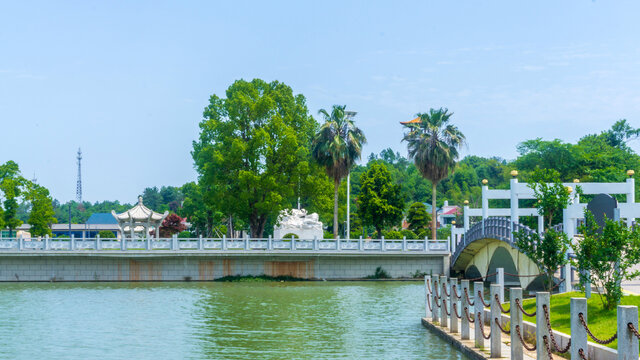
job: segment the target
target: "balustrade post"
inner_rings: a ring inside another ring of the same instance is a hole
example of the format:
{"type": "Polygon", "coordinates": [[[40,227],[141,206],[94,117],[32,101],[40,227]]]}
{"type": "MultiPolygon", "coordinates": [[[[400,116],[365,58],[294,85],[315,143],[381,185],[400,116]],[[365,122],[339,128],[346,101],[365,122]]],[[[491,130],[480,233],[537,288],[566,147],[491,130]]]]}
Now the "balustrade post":
{"type": "Polygon", "coordinates": [[[428,244],[428,240],[426,236],[425,235],[424,244],[424,251],[427,252],[429,251],[428,244]]]}
{"type": "Polygon", "coordinates": [[[536,345],[537,343],[536,351],[537,359],[542,360],[551,360],[548,355],[544,339],[546,338],[550,347],[551,345],[551,341],[549,337],[549,331],[547,326],[544,307],[546,306],[550,316],[550,292],[536,292],[536,345]]]}
{"type": "Polygon", "coordinates": [[[381,245],[381,251],[385,251],[385,240],[384,236],[381,236],[380,245],[381,243],[380,247],[381,245]]]}
{"type": "Polygon", "coordinates": [[[222,242],[221,246],[222,250],[227,250],[226,234],[225,236],[224,234],[222,238],[222,242]]]}
{"type": "Polygon", "coordinates": [[[491,357],[502,357],[501,346],[501,331],[499,327],[502,324],[501,319],[502,314],[501,311],[501,305],[498,301],[502,292],[502,286],[498,284],[490,284],[490,291],[491,296],[490,303],[490,329],[491,333],[490,340],[490,349],[491,357]]]}
{"type": "Polygon", "coordinates": [[[317,236],[314,236],[312,246],[314,251],[317,251],[318,249],[318,241],[317,236]]]}
{"type": "Polygon", "coordinates": [[[443,275],[440,278],[440,283],[439,290],[441,294],[441,300],[442,310],[440,315],[441,317],[441,327],[446,328],[450,325],[448,319],[449,315],[447,315],[447,310],[451,311],[451,309],[447,309],[449,299],[446,293],[448,285],[447,276],[443,275]]]}
{"type": "Polygon", "coordinates": [[[638,339],[629,327],[630,323],[638,332],[638,308],[635,306],[627,306],[617,305],[617,322],[618,344],[618,360],[636,360],[639,356],[639,346],[638,339]]]}
{"type": "Polygon", "coordinates": [[[291,251],[294,251],[295,249],[295,239],[293,235],[291,237],[291,251]]]}
{"type": "Polygon", "coordinates": [[[102,248],[101,239],[99,234],[97,234],[96,237],[96,250],[102,250],[102,248]]]}
{"type": "Polygon", "coordinates": [[[123,235],[121,239],[121,250],[124,251],[127,249],[126,242],[126,236],[123,235]]]}
{"type": "Polygon", "coordinates": [[[402,246],[401,250],[404,251],[406,250],[406,236],[403,236],[402,246]]]}
{"type": "Polygon", "coordinates": [[[198,238],[198,249],[200,250],[204,250],[204,247],[203,236],[200,234],[198,238]]]}
{"type": "Polygon", "coordinates": [[[523,315],[517,307],[516,300],[522,304],[522,288],[510,288],[510,338],[511,360],[523,360],[523,347],[521,342],[517,333],[516,327],[519,327],[520,332],[524,340],[523,315]]]}
{"type": "Polygon", "coordinates": [[[177,234],[174,234],[172,237],[172,250],[180,250],[178,241],[177,236],[177,234]]]}
{"type": "Polygon", "coordinates": [[[432,295],[431,301],[432,307],[432,321],[433,323],[437,323],[441,320],[439,315],[441,311],[438,306],[438,298],[437,294],[442,291],[438,291],[439,281],[439,276],[437,275],[432,275],[431,279],[432,279],[431,286],[432,284],[432,291],[431,295],[432,295]]]}
{"type": "Polygon", "coordinates": [[[461,340],[470,340],[470,331],[469,322],[466,313],[471,314],[473,312],[469,308],[469,303],[465,294],[470,293],[469,280],[461,280],[461,287],[460,291],[461,297],[461,307],[460,311],[461,317],[461,340]]]}
{"type": "MultiPolygon", "coordinates": [[[[269,234],[268,239],[267,250],[271,250],[273,249],[272,242],[272,236],[270,235],[269,234]]],[[[315,237],[314,238],[315,240],[315,237]]]]}
{"type": "Polygon", "coordinates": [[[17,237],[18,249],[19,251],[23,250],[23,245],[24,247],[23,240],[22,236],[18,236],[20,237],[17,237]]]}
{"type": "Polygon", "coordinates": [[[450,318],[450,329],[451,333],[458,333],[459,329],[459,322],[454,308],[454,304],[456,304],[456,310],[457,308],[458,299],[456,295],[456,290],[459,291],[458,286],[458,278],[450,278],[450,287],[449,285],[450,290],[449,307],[451,315],[450,318]]]}
{"type": "MultiPolygon", "coordinates": [[[[75,239],[74,234],[71,234],[70,241],[70,251],[76,250],[75,249],[75,239]]],[[[22,241],[22,238],[19,239],[22,241]]]]}
{"type": "Polygon", "coordinates": [[[363,251],[363,239],[361,235],[359,238],[359,242],[358,247],[359,251],[363,251]]]}
{"type": "Polygon", "coordinates": [[[250,239],[248,233],[245,237],[245,239],[244,250],[248,251],[250,248],[249,243],[250,239]]]}
{"type": "Polygon", "coordinates": [[[579,352],[582,349],[584,356],[588,358],[588,341],[586,329],[583,326],[579,317],[581,313],[586,324],[588,323],[587,304],[587,298],[570,298],[570,318],[571,340],[571,347],[570,349],[571,359],[581,359],[579,352]]]}
{"type": "Polygon", "coordinates": [[[429,280],[430,280],[428,276],[426,275],[424,276],[425,288],[425,318],[433,317],[432,316],[432,312],[429,307],[429,306],[431,299],[431,294],[429,280]]]}
{"type": "Polygon", "coordinates": [[[481,325],[480,323],[484,321],[484,308],[481,297],[484,291],[484,285],[482,281],[474,282],[474,288],[473,292],[474,298],[474,324],[475,346],[478,348],[484,348],[484,339],[481,325]]]}
{"type": "Polygon", "coordinates": [[[151,245],[152,237],[150,236],[146,238],[146,243],[145,241],[146,249],[147,251],[152,250],[152,243],[151,245]]]}
{"type": "Polygon", "coordinates": [[[46,234],[45,237],[45,250],[50,250],[50,239],[48,234],[46,234]]]}
{"type": "Polygon", "coordinates": [[[337,236],[336,241],[336,251],[340,251],[341,249],[340,240],[340,236],[337,236]]]}

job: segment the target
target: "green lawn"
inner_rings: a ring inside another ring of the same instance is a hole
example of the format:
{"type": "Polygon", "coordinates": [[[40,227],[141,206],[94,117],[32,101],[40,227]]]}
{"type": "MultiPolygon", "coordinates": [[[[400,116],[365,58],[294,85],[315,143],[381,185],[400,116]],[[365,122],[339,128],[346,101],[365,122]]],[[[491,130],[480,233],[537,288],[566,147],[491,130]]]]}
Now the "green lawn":
{"type": "MultiPolygon", "coordinates": [[[[617,330],[616,310],[604,311],[597,293],[593,293],[587,303],[588,307],[588,324],[589,328],[594,335],[601,339],[607,339],[613,335],[617,330]]],[[[551,296],[551,324],[553,329],[566,334],[570,334],[570,298],[575,297],[584,297],[584,293],[574,292],[569,293],[557,294],[551,296]]],[[[630,295],[625,294],[622,299],[621,305],[629,305],[640,306],[640,296],[630,295]]],[[[535,298],[530,298],[523,301],[523,307],[526,312],[533,312],[536,310],[536,303],[535,298]]],[[[537,317],[529,317],[523,314],[523,320],[535,323],[537,317]]],[[[606,346],[617,349],[617,340],[606,346]]],[[[506,304],[505,308],[509,308],[508,304],[506,304]]],[[[592,341],[591,337],[588,341],[592,341]]]]}

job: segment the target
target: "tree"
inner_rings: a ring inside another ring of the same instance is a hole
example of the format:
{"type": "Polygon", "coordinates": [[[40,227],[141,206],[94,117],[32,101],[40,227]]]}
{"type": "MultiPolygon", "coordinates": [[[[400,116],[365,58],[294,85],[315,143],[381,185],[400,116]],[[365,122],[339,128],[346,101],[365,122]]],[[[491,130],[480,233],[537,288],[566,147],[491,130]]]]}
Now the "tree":
{"type": "Polygon", "coordinates": [[[621,280],[630,280],[639,276],[640,271],[632,271],[633,266],[640,262],[640,228],[634,227],[629,229],[624,222],[606,219],[604,228],[600,229],[591,211],[585,211],[585,224],[579,227],[579,232],[583,234],[583,239],[572,245],[576,256],[574,263],[579,272],[581,285],[594,284],[604,308],[610,310],[614,308],[620,301],[622,295],[621,280]]]}
{"type": "Polygon", "coordinates": [[[365,224],[374,226],[378,235],[382,235],[382,229],[389,225],[397,223],[401,220],[404,206],[404,200],[400,193],[400,186],[393,183],[391,178],[391,174],[384,164],[375,164],[374,162],[360,180],[361,187],[358,199],[358,214],[365,224]]]}
{"type": "Polygon", "coordinates": [[[314,158],[320,165],[324,167],[328,175],[334,181],[334,214],[333,227],[334,237],[337,238],[338,234],[338,190],[341,180],[348,175],[352,167],[361,156],[362,146],[367,142],[363,132],[356,127],[352,119],[345,116],[345,110],[346,106],[334,105],[330,114],[324,109],[320,109],[319,114],[323,116],[325,121],[318,132],[313,139],[312,148],[312,154],[314,158]]]}
{"type": "Polygon", "coordinates": [[[53,201],[49,193],[49,190],[42,186],[29,182],[27,188],[26,198],[31,204],[31,210],[29,215],[28,222],[31,225],[30,232],[32,236],[39,236],[52,235],[51,228],[51,224],[58,222],[54,216],[55,214],[53,207],[53,201]]]}
{"type": "Polygon", "coordinates": [[[98,234],[101,239],[109,239],[116,238],[116,235],[111,231],[107,230],[103,230],[98,232],[98,234]]]}
{"type": "Polygon", "coordinates": [[[199,182],[208,205],[223,212],[228,219],[228,231],[232,234],[234,223],[247,222],[252,237],[262,237],[267,223],[274,220],[281,209],[293,206],[298,196],[305,197],[313,196],[314,189],[301,186],[305,180],[322,174],[313,173],[314,167],[309,164],[310,157],[309,148],[318,123],[308,114],[305,96],[293,94],[291,87],[276,81],[269,83],[259,79],[250,81],[238,80],[227,89],[225,99],[212,94],[209,104],[204,111],[204,119],[200,123],[200,139],[193,143],[192,155],[199,175],[199,182]],[[299,188],[312,192],[306,194],[298,192],[299,188]]]}
{"type": "Polygon", "coordinates": [[[0,165],[0,188],[3,192],[4,197],[3,206],[4,204],[3,219],[3,225],[9,229],[9,237],[11,237],[13,230],[21,225],[22,221],[17,217],[17,213],[19,206],[18,199],[21,195],[22,189],[26,181],[21,175],[17,163],[8,160],[5,164],[0,165]]]}
{"type": "Polygon", "coordinates": [[[409,131],[402,140],[408,142],[409,157],[414,159],[415,165],[423,176],[431,181],[432,185],[432,238],[436,240],[436,200],[438,183],[447,177],[454,170],[459,154],[458,150],[465,143],[465,136],[453,125],[449,122],[453,113],[449,113],[447,109],[441,108],[437,110],[432,109],[427,113],[420,113],[416,115],[420,118],[420,122],[405,124],[409,131]]]}
{"type": "Polygon", "coordinates": [[[165,238],[170,237],[174,234],[179,233],[187,229],[186,225],[184,224],[185,220],[176,214],[169,214],[162,222],[160,229],[160,237],[165,238]]]}
{"type": "Polygon", "coordinates": [[[427,212],[424,203],[418,202],[414,202],[409,208],[407,214],[407,221],[409,224],[409,229],[417,234],[428,227],[431,220],[430,216],[427,212]]]}
{"type": "Polygon", "coordinates": [[[551,226],[555,214],[562,209],[566,207],[570,199],[570,192],[559,182],[548,184],[543,182],[539,182],[528,185],[534,190],[534,198],[537,200],[536,205],[539,215],[543,216],[546,227],[545,232],[541,235],[535,232],[530,232],[522,231],[514,232],[514,236],[518,249],[535,263],[546,276],[546,280],[545,284],[549,292],[554,288],[554,274],[557,269],[567,264],[568,260],[566,253],[569,248],[570,242],[566,234],[555,230],[551,226]]]}

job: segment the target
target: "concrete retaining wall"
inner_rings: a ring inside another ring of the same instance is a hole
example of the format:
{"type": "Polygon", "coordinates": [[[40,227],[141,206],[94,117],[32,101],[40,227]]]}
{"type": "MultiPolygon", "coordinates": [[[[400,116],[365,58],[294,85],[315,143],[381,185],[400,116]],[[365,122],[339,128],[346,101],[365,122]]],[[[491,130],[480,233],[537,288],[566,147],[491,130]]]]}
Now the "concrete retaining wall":
{"type": "Polygon", "coordinates": [[[325,255],[317,256],[284,255],[280,256],[268,255],[248,256],[192,254],[170,254],[138,255],[131,253],[106,255],[99,253],[80,254],[76,252],[65,254],[26,254],[10,255],[0,254],[0,281],[188,281],[205,281],[231,275],[265,275],[275,276],[286,275],[308,279],[359,279],[374,274],[376,268],[380,266],[394,278],[407,278],[417,271],[438,274],[442,273],[449,256],[426,255],[418,256],[396,255],[338,256],[325,255]]]}

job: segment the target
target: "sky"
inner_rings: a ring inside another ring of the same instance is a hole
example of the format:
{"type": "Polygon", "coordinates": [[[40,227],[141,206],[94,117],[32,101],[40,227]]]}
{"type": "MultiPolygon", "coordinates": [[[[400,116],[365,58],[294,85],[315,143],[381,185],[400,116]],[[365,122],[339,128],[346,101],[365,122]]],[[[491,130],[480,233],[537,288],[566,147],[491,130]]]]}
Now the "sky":
{"type": "MultiPolygon", "coordinates": [[[[634,127],[640,127],[640,2],[628,1],[263,1],[103,1],[52,2],[0,1],[0,163],[13,159],[20,165],[23,175],[49,188],[53,197],[64,202],[75,198],[77,170],[75,154],[82,147],[83,199],[88,201],[115,200],[132,203],[146,186],[179,185],[198,179],[191,159],[192,141],[198,137],[202,112],[212,94],[221,95],[234,80],[257,78],[282,81],[307,98],[310,114],[339,103],[359,113],[355,119],[368,138],[362,158],[390,147],[406,156],[400,123],[432,108],[446,107],[454,113],[452,120],[466,136],[468,144],[462,153],[511,159],[517,157],[517,144],[530,138],[577,140],[585,134],[601,132],[623,117],[634,127]]],[[[638,152],[640,143],[630,143],[638,152]]]]}

